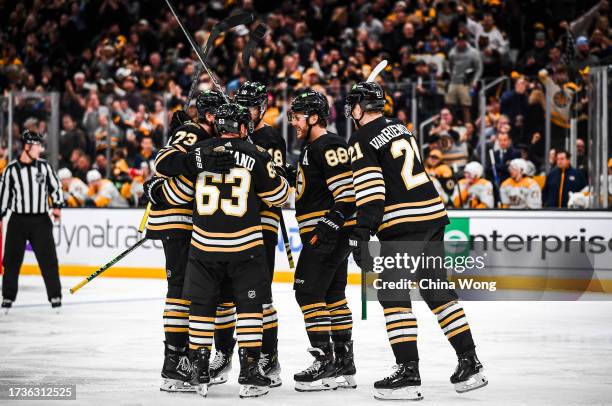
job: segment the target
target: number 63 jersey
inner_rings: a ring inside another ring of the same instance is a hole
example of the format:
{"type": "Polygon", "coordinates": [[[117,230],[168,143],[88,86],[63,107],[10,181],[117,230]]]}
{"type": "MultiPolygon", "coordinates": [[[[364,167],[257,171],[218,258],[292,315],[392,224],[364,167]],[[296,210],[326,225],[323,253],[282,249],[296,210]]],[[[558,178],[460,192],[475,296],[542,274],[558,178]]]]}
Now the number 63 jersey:
{"type": "Polygon", "coordinates": [[[440,227],[449,223],[444,204],[426,172],[420,156],[420,152],[415,138],[399,120],[380,117],[359,128],[352,136],[349,145],[356,197],[357,213],[357,227],[366,228],[383,240],[409,233],[413,231],[440,227]]]}
{"type": "Polygon", "coordinates": [[[287,181],[275,172],[271,158],[267,151],[246,141],[235,138],[215,138],[201,142],[198,146],[215,148],[222,147],[233,154],[236,164],[229,174],[217,174],[209,172],[201,172],[196,178],[190,179],[183,177],[168,179],[163,184],[163,197],[169,205],[178,206],[191,202],[193,206],[193,229],[191,243],[193,251],[205,261],[235,261],[247,259],[259,254],[264,254],[261,218],[259,212],[262,201],[274,206],[280,206],[287,200],[289,189],[287,181]]]}

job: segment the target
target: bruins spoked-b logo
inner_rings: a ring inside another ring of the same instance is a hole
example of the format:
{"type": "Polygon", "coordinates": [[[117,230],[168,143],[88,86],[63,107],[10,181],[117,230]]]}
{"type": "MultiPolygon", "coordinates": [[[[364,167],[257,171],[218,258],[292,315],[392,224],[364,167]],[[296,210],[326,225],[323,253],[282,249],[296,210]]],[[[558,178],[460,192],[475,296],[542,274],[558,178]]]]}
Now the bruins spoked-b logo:
{"type": "Polygon", "coordinates": [[[301,164],[298,164],[298,167],[296,181],[296,201],[300,199],[302,196],[304,192],[306,184],[306,182],[305,178],[301,164]]]}

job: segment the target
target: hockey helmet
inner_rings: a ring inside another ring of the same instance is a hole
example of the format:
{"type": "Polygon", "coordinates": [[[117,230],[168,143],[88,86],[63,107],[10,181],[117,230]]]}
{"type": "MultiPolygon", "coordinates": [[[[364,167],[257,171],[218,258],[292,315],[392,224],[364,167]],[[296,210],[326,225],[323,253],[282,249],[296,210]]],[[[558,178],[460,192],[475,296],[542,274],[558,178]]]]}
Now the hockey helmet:
{"type": "Polygon", "coordinates": [[[215,125],[219,134],[227,133],[240,134],[240,125],[243,124],[247,127],[249,133],[252,132],[253,123],[248,108],[236,103],[226,103],[228,104],[223,104],[217,108],[215,115],[215,125]]]}
{"type": "Polygon", "coordinates": [[[514,168],[519,170],[521,174],[526,175],[528,170],[527,163],[524,159],[520,158],[515,158],[517,159],[512,159],[509,163],[509,168],[514,168]]]}
{"type": "Polygon", "coordinates": [[[28,130],[26,129],[22,134],[21,139],[24,145],[25,144],[41,144],[42,142],[42,136],[38,133],[34,131],[28,130]]]}
{"type": "Polygon", "coordinates": [[[351,118],[351,114],[353,109],[356,104],[360,105],[363,111],[383,111],[386,103],[385,93],[381,86],[377,83],[373,82],[361,82],[354,85],[349,92],[345,100],[345,118],[351,118]]]}
{"type": "Polygon", "coordinates": [[[261,83],[257,82],[253,82],[247,81],[241,85],[237,91],[235,98],[235,102],[246,107],[259,107],[264,111],[263,105],[267,104],[267,98],[268,96],[266,86],[261,83]]]}
{"type": "Polygon", "coordinates": [[[329,117],[330,113],[329,105],[326,97],[322,94],[311,89],[307,89],[298,95],[292,100],[289,115],[289,120],[291,120],[294,113],[301,112],[308,116],[315,114],[317,114],[320,120],[326,119],[329,117]]]}
{"type": "Polygon", "coordinates": [[[196,108],[200,117],[204,117],[207,112],[215,113],[215,111],[218,107],[224,103],[224,99],[220,92],[216,90],[208,90],[200,93],[196,100],[196,108]]]}
{"type": "Polygon", "coordinates": [[[483,167],[479,162],[473,161],[467,164],[464,168],[464,173],[468,173],[469,174],[475,178],[479,178],[482,177],[484,171],[483,167]]]}

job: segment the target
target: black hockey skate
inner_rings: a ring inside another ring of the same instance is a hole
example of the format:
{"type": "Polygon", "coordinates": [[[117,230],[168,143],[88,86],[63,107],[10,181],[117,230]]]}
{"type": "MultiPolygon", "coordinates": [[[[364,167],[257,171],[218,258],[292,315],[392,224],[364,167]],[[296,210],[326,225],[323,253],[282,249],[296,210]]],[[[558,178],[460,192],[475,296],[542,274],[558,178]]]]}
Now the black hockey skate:
{"type": "Polygon", "coordinates": [[[161,374],[163,380],[159,390],[170,392],[194,392],[195,388],[191,385],[190,381],[192,372],[192,367],[186,353],[185,348],[178,348],[165,343],[164,362],[161,374]]]}
{"type": "Polygon", "coordinates": [[[278,387],[282,385],[282,381],[280,377],[281,368],[278,359],[278,352],[274,351],[273,353],[269,354],[262,353],[259,362],[259,367],[262,373],[271,380],[270,388],[278,387]]]}
{"type": "Polygon", "coordinates": [[[226,383],[228,379],[228,375],[232,367],[232,358],[236,340],[232,339],[231,347],[227,348],[215,348],[215,355],[210,365],[210,385],[214,385],[226,383]]]}
{"type": "Polygon", "coordinates": [[[204,346],[196,350],[190,350],[192,367],[191,383],[195,388],[196,393],[204,397],[207,396],[209,381],[210,382],[209,368],[210,350],[204,346]]]}
{"type": "Polygon", "coordinates": [[[477,389],[486,386],[488,382],[487,378],[481,373],[484,368],[483,367],[476,355],[475,350],[470,350],[458,356],[458,364],[450,380],[454,385],[457,392],[462,393],[477,389]]]}
{"type": "Polygon", "coordinates": [[[239,353],[240,366],[241,368],[239,378],[240,389],[239,394],[240,398],[258,397],[265,395],[269,392],[270,379],[262,374],[258,364],[259,360],[249,355],[247,348],[240,348],[239,353]]]}
{"type": "Polygon", "coordinates": [[[295,385],[295,390],[300,392],[315,391],[336,390],[338,386],[335,380],[336,370],[334,363],[333,353],[329,345],[322,348],[309,348],[308,351],[315,359],[311,366],[304,370],[294,375],[295,385]]]}
{"type": "Polygon", "coordinates": [[[339,388],[350,389],[355,389],[357,386],[355,379],[356,370],[354,362],[353,349],[353,341],[349,341],[345,343],[334,343],[335,360],[334,364],[336,371],[336,382],[339,388]]]}
{"type": "Polygon", "coordinates": [[[419,400],[424,399],[420,390],[421,381],[418,366],[418,361],[411,361],[398,364],[394,366],[394,372],[389,376],[374,383],[375,392],[374,397],[379,400],[419,400]]]}
{"type": "Polygon", "coordinates": [[[12,307],[13,301],[9,299],[3,299],[2,301],[1,308],[2,308],[4,313],[7,314],[8,314],[10,308],[12,307]]]}
{"type": "Polygon", "coordinates": [[[55,297],[50,299],[51,307],[54,311],[55,310],[59,315],[62,304],[61,299],[60,297],[55,297]]]}

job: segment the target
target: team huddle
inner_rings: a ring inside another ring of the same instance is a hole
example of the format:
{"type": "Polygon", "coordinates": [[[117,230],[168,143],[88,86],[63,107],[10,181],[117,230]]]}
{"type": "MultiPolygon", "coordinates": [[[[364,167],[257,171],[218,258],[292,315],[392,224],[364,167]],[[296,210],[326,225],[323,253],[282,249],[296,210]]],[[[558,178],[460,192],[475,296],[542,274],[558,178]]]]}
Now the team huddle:
{"type": "MultiPolygon", "coordinates": [[[[357,388],[352,339],[352,314],[345,295],[349,254],[361,266],[371,235],[377,235],[380,241],[419,241],[430,254],[438,254],[448,218],[442,201],[424,168],[415,139],[400,121],[383,117],[385,98],[383,89],[373,81],[355,84],[346,99],[345,115],[353,120],[357,130],[348,142],[326,130],[330,110],[326,96],[305,88],[292,100],[289,119],[303,145],[296,168],[286,163],[286,146],[283,137],[262,121],[268,101],[266,86],[248,81],[239,88],[233,101],[216,91],[205,91],[196,98],[197,119],[176,120],[166,147],[159,152],[155,162],[157,175],[144,184],[145,194],[152,204],[146,237],[162,241],[166,258],[168,289],[164,312],[165,350],[161,391],[194,391],[205,397],[210,387],[227,382],[235,346],[238,345],[240,397],[262,396],[281,384],[278,348],[278,321],[271,290],[282,206],[295,188],[295,207],[302,246],[294,277],[295,298],[302,311],[313,364],[294,375],[295,389],[302,392],[357,388]]],[[[421,399],[417,344],[417,323],[408,297],[378,296],[384,312],[389,341],[397,364],[390,376],[374,383],[377,399],[421,399]]],[[[450,379],[459,393],[487,385],[467,320],[455,291],[420,292],[457,354],[459,364],[450,379]]],[[[436,277],[446,278],[444,270],[438,270],[436,277]]]]}

